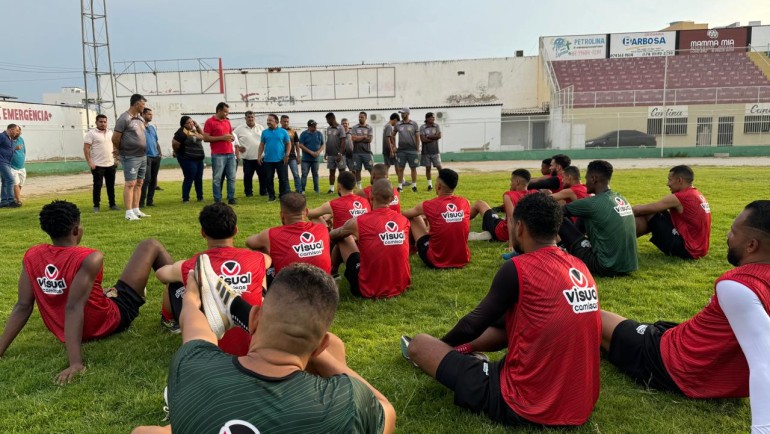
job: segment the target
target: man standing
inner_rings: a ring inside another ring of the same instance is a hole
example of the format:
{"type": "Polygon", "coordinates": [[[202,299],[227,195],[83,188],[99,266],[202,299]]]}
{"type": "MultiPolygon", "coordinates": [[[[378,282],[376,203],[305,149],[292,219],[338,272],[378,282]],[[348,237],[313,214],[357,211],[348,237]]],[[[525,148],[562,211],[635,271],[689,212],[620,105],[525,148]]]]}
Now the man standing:
{"type": "Polygon", "coordinates": [[[328,125],[326,136],[326,152],[324,155],[324,160],[327,161],[327,167],[329,170],[329,189],[328,194],[333,193],[336,180],[336,171],[338,168],[340,172],[345,171],[346,167],[344,153],[344,149],[346,138],[346,133],[343,127],[337,121],[334,113],[328,112],[325,117],[328,125]]]}
{"type": "Polygon", "coordinates": [[[396,130],[398,134],[397,158],[398,158],[397,172],[399,180],[398,190],[402,191],[404,183],[404,170],[408,162],[411,171],[412,191],[417,193],[417,168],[420,163],[419,155],[420,153],[420,144],[419,129],[417,123],[409,119],[410,113],[410,108],[403,108],[400,112],[402,119],[396,126],[396,130]]]}
{"type": "Polygon", "coordinates": [[[636,232],[638,237],[651,232],[653,237],[649,240],[667,256],[675,256],[685,259],[697,259],[708,254],[711,224],[711,213],[709,204],[705,197],[692,185],[694,178],[694,173],[690,167],[685,165],[674,166],[669,172],[667,185],[671,193],[657,202],[632,207],[636,222],[636,232]]]}
{"type": "Polygon", "coordinates": [[[157,132],[155,126],[150,124],[153,118],[153,114],[152,109],[145,107],[142,112],[142,116],[145,122],[145,130],[147,151],[146,152],[147,160],[146,181],[142,186],[139,208],[146,206],[154,206],[154,195],[156,190],[159,170],[162,157],[162,152],[158,140],[157,132]]]}
{"type": "Polygon", "coordinates": [[[680,324],[660,321],[653,324],[641,324],[611,312],[602,311],[602,347],[608,354],[608,361],[645,387],[681,393],[690,398],[723,398],[750,397],[752,420],[752,433],[765,433],[770,431],[770,334],[770,226],[770,200],[758,200],[747,205],[734,221],[727,236],[727,261],[736,268],[726,272],[716,280],[709,303],[693,317],[680,324]]]}
{"type": "Polygon", "coordinates": [[[302,149],[302,168],[301,193],[304,195],[305,191],[308,173],[312,171],[314,190],[316,194],[320,194],[319,177],[318,170],[319,164],[318,157],[323,153],[325,145],[324,144],[323,134],[317,130],[317,122],[311,119],[307,123],[307,130],[301,133],[298,146],[302,149]]]}
{"type": "Polygon", "coordinates": [[[341,118],[341,124],[345,133],[345,139],[344,143],[343,152],[345,159],[347,170],[353,171],[353,147],[352,134],[349,121],[347,118],[341,118]]]}
{"type": "Polygon", "coordinates": [[[453,194],[459,180],[458,174],[452,170],[444,168],[438,172],[438,182],[435,190],[437,197],[420,203],[413,208],[403,212],[404,216],[411,220],[412,237],[416,240],[417,248],[420,257],[427,266],[434,269],[453,268],[461,268],[470,262],[470,252],[467,241],[470,230],[470,205],[467,199],[453,194]],[[429,227],[426,225],[423,214],[427,220],[429,227]]]}
{"type": "Polygon", "coordinates": [[[211,147],[212,175],[213,194],[215,203],[222,201],[222,181],[223,173],[227,180],[227,191],[228,203],[232,205],[237,203],[235,196],[235,185],[236,157],[233,143],[234,139],[233,130],[230,122],[227,117],[229,113],[229,105],[221,101],[216,107],[216,113],[205,122],[203,131],[204,141],[209,142],[211,147]]]}
{"type": "Polygon", "coordinates": [[[285,129],[278,127],[278,116],[270,113],[267,117],[267,122],[268,128],[262,132],[260,144],[258,152],[259,164],[263,165],[265,172],[265,180],[267,184],[267,193],[271,202],[276,200],[274,182],[274,178],[276,171],[278,173],[279,183],[279,196],[290,192],[287,165],[291,148],[291,140],[288,133],[285,129]]]}
{"type": "Polygon", "coordinates": [[[410,224],[406,218],[388,207],[393,198],[393,187],[387,179],[380,179],[372,185],[373,207],[372,211],[347,220],[344,224],[330,232],[330,240],[335,241],[342,259],[346,263],[345,276],[350,285],[351,293],[355,296],[367,298],[383,298],[401,295],[411,285],[411,274],[409,258],[409,238],[410,224]]]}
{"type": "Polygon", "coordinates": [[[373,163],[371,147],[371,143],[373,138],[373,128],[367,124],[367,112],[359,112],[359,123],[351,129],[351,137],[353,144],[352,164],[356,179],[357,186],[360,190],[362,186],[361,178],[362,166],[371,174],[373,163]]]}
{"type": "Polygon", "coordinates": [[[0,181],[2,184],[0,187],[0,208],[15,208],[21,206],[14,201],[14,179],[11,164],[15,147],[14,142],[20,135],[20,127],[15,124],[9,124],[5,132],[0,134],[0,181]]]}
{"type": "MultiPolygon", "coordinates": [[[[288,179],[288,170],[290,170],[292,174],[294,183],[294,191],[298,193],[302,192],[301,185],[302,185],[297,161],[299,150],[298,146],[299,138],[295,129],[290,126],[290,119],[288,115],[281,115],[280,122],[282,128],[287,131],[291,142],[291,146],[288,158],[287,181],[288,179]]],[[[292,189],[287,184],[288,192],[292,189]]]]}
{"type": "Polygon", "coordinates": [[[246,197],[253,197],[253,179],[255,172],[257,173],[259,188],[259,196],[267,196],[266,185],[264,181],[264,169],[259,163],[259,144],[261,140],[261,134],[264,129],[261,125],[255,122],[256,117],[253,111],[250,110],[245,112],[245,119],[246,123],[236,127],[233,133],[238,140],[240,153],[243,163],[243,175],[244,193],[246,197]]]}
{"type": "Polygon", "coordinates": [[[110,210],[119,210],[115,201],[115,193],[114,189],[116,170],[117,166],[114,157],[112,141],[113,131],[107,128],[108,123],[108,119],[106,115],[100,114],[96,118],[96,127],[89,130],[84,137],[84,155],[87,163],[91,171],[93,180],[92,194],[93,202],[93,212],[99,212],[101,191],[103,183],[106,187],[110,210]]]}
{"type": "Polygon", "coordinates": [[[608,161],[596,160],[589,163],[586,174],[586,192],[594,196],[572,202],[564,207],[564,217],[579,217],[584,223],[588,237],[574,225],[569,218],[564,219],[559,235],[567,251],[579,258],[586,264],[593,275],[609,277],[629,274],[638,268],[636,229],[632,208],[626,199],[618,193],[610,189],[609,185],[614,169],[608,161]]]}
{"type": "Polygon", "coordinates": [[[26,176],[25,162],[26,154],[26,149],[24,140],[21,135],[21,130],[19,127],[19,135],[14,142],[14,150],[11,162],[12,171],[14,178],[14,202],[20,205],[22,204],[21,197],[21,190],[25,182],[26,176]]]}
{"type": "Polygon", "coordinates": [[[588,420],[599,397],[600,377],[600,359],[597,347],[602,340],[602,324],[596,284],[584,263],[556,247],[556,239],[562,217],[560,206],[553,199],[542,194],[532,194],[523,197],[514,211],[514,248],[523,254],[505,263],[496,274],[487,295],[473,311],[461,319],[455,327],[439,340],[426,334],[416,335],[412,341],[406,335],[401,338],[402,354],[426,373],[454,392],[455,404],[505,425],[539,424],[544,425],[582,425],[588,420]],[[496,351],[507,348],[507,354],[498,362],[485,361],[468,354],[474,351],[496,351]],[[505,327],[494,327],[502,322],[505,327]]]}
{"type": "Polygon", "coordinates": [[[399,119],[399,115],[396,113],[392,113],[388,123],[386,123],[383,129],[383,142],[382,146],[383,160],[386,167],[386,177],[390,167],[392,166],[397,167],[397,161],[395,139],[395,127],[399,119]]]}
{"type": "Polygon", "coordinates": [[[441,130],[438,124],[435,123],[435,118],[433,112],[428,112],[425,116],[425,123],[420,128],[420,139],[422,143],[422,148],[421,163],[426,169],[426,177],[429,191],[433,190],[431,169],[434,165],[438,171],[442,169],[438,141],[442,136],[441,130]]]}
{"type": "Polygon", "coordinates": [[[144,109],[146,100],[141,94],[135,94],[131,96],[129,109],[118,117],[112,139],[114,150],[119,154],[123,168],[125,183],[123,196],[126,220],[133,221],[149,216],[138,209],[143,182],[145,177],[147,163],[146,154],[146,145],[145,122],[141,115],[144,109]]]}

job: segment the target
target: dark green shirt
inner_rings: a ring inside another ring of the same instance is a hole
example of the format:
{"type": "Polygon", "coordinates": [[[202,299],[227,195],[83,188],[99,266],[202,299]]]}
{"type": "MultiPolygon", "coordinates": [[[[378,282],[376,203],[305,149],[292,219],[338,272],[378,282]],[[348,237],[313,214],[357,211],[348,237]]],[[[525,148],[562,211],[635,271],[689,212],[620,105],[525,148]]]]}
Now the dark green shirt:
{"type": "Polygon", "coordinates": [[[235,357],[224,353],[216,345],[200,340],[185,343],[173,357],[168,382],[168,398],[171,424],[175,433],[220,433],[224,427],[238,425],[257,428],[261,434],[282,433],[382,433],[384,428],[384,410],[368,387],[359,381],[342,374],[324,379],[301,370],[283,378],[264,377],[244,368],[235,357]]]}
{"type": "Polygon", "coordinates": [[[634,271],[638,268],[637,255],[637,243],[635,219],[630,205],[626,199],[616,192],[609,190],[591,197],[572,202],[564,207],[571,216],[579,217],[584,221],[588,237],[592,245],[592,249],[600,262],[604,267],[619,273],[626,273],[634,271]]]}

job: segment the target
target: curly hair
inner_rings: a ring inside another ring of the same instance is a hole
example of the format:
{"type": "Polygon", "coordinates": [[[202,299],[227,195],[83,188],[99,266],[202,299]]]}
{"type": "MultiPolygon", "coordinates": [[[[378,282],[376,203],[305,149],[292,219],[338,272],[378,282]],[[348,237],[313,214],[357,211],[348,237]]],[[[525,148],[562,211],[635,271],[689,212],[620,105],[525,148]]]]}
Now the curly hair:
{"type": "Polygon", "coordinates": [[[217,202],[206,206],[202,209],[199,215],[199,221],[202,229],[208,237],[215,239],[225,239],[233,237],[236,233],[237,221],[237,216],[233,209],[228,205],[221,202],[217,202]]]}
{"type": "Polygon", "coordinates": [[[60,200],[56,200],[42,207],[39,218],[41,229],[49,235],[53,240],[67,236],[76,227],[80,224],[80,211],[76,205],[67,201],[60,200]]]}

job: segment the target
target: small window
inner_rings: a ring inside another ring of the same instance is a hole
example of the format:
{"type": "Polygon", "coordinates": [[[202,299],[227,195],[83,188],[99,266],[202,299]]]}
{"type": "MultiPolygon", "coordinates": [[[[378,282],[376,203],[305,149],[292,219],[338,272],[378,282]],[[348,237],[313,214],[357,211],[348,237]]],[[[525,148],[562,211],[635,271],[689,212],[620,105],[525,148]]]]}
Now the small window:
{"type": "Polygon", "coordinates": [[[750,116],[745,116],[744,121],[744,134],[754,134],[765,133],[770,132],[770,115],[752,115],[750,116]]]}
{"type": "Polygon", "coordinates": [[[666,118],[666,126],[665,130],[667,135],[687,135],[687,118],[666,118]]]}
{"type": "Polygon", "coordinates": [[[662,118],[652,118],[647,120],[647,134],[654,135],[662,135],[662,118]]]}

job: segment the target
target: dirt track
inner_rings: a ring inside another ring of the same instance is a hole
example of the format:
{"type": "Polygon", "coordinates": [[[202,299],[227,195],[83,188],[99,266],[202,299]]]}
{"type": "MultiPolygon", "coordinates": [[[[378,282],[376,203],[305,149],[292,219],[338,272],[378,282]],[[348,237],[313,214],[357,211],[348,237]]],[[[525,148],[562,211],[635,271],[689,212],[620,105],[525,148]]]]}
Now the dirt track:
{"type": "MultiPolygon", "coordinates": [[[[665,168],[680,164],[687,164],[693,166],[770,166],[770,157],[734,157],[732,158],[672,158],[650,159],[614,159],[610,161],[616,169],[645,168],[665,168]]],[[[28,178],[23,189],[23,196],[44,196],[60,193],[91,189],[92,179],[90,174],[77,174],[58,176],[41,176],[28,178]]],[[[528,160],[509,160],[507,161],[489,161],[445,163],[446,167],[450,167],[461,172],[481,172],[508,171],[519,168],[539,169],[539,165],[536,161],[528,160]]],[[[160,171],[159,178],[159,183],[183,180],[181,169],[165,169],[160,171]]],[[[589,160],[573,160],[573,164],[583,169],[587,166],[589,160]]],[[[322,179],[328,177],[328,172],[322,163],[319,171],[322,179]]],[[[116,180],[116,184],[122,184],[122,176],[120,170],[116,180]]],[[[210,179],[211,173],[208,167],[204,175],[204,179],[210,179]]],[[[419,179],[424,179],[424,171],[418,170],[419,179]]],[[[242,176],[242,172],[239,168],[238,177],[242,176]]]]}

